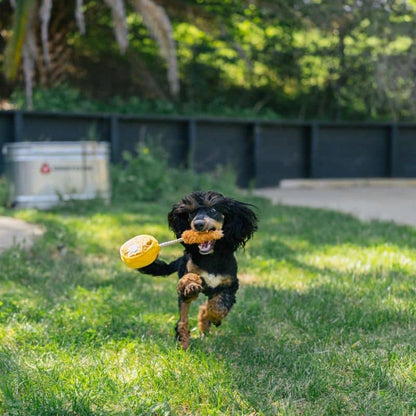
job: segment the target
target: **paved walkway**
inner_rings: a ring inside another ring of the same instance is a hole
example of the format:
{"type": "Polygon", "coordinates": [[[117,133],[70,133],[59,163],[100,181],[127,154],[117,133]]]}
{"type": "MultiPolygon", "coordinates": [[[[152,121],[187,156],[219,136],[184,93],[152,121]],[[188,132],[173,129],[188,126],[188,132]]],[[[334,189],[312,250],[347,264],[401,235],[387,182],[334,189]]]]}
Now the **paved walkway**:
{"type": "Polygon", "coordinates": [[[256,190],[255,194],[268,198],[274,203],[287,205],[313,207],[339,211],[351,214],[363,220],[374,220],[393,221],[398,224],[416,226],[416,180],[358,180],[354,181],[346,180],[318,180],[282,181],[280,188],[267,188],[256,190]]]}
{"type": "Polygon", "coordinates": [[[33,241],[44,233],[43,227],[25,222],[25,221],[9,217],[0,216],[0,253],[6,249],[15,246],[13,245],[18,245],[22,247],[29,247],[33,241]]]}

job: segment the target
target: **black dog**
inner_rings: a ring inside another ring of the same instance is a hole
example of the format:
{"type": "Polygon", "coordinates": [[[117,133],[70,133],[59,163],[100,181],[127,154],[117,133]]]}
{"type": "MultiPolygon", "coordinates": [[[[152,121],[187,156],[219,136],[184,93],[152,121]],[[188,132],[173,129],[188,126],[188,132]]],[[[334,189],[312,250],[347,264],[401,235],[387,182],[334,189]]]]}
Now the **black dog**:
{"type": "Polygon", "coordinates": [[[183,198],[181,202],[174,205],[168,216],[169,226],[179,238],[185,230],[203,231],[222,230],[224,235],[221,239],[201,244],[183,244],[185,248],[184,255],[169,264],[157,259],[150,265],[138,270],[143,273],[158,276],[165,276],[177,271],[179,276],[178,289],[178,294],[180,317],[176,326],[176,335],[183,349],[188,349],[190,334],[189,335],[188,312],[190,303],[198,297],[199,293],[203,293],[208,297],[208,301],[199,308],[198,325],[202,337],[207,333],[211,324],[219,326],[230,310],[236,300],[235,295],[239,286],[237,275],[237,264],[234,254],[238,247],[243,247],[257,229],[257,217],[247,204],[225,197],[219,193],[210,191],[208,192],[195,192],[183,198]]]}

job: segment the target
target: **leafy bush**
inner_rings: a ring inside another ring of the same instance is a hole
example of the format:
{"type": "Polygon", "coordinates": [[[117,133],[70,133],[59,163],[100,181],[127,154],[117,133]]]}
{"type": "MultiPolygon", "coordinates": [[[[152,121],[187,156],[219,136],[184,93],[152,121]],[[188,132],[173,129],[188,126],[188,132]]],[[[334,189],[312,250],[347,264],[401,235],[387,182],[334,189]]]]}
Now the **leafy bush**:
{"type": "MultiPolygon", "coordinates": [[[[33,109],[39,111],[83,112],[88,113],[94,112],[124,114],[152,114],[165,115],[214,116],[239,117],[271,119],[282,118],[279,114],[269,109],[265,109],[258,111],[236,106],[232,107],[223,102],[215,101],[205,105],[199,104],[192,102],[184,102],[180,105],[171,101],[154,100],[142,98],[137,96],[132,96],[125,98],[118,96],[114,96],[104,100],[92,99],[73,87],[65,85],[61,85],[51,88],[35,88],[33,92],[33,109]]],[[[15,89],[12,94],[10,100],[13,107],[19,109],[26,109],[26,100],[24,90],[20,89],[15,89]]]]}
{"type": "Polygon", "coordinates": [[[139,144],[137,148],[137,156],[127,151],[123,152],[123,165],[113,166],[112,179],[112,185],[113,199],[122,200],[155,201],[160,199],[171,182],[169,174],[167,174],[168,167],[167,162],[167,157],[160,148],[152,150],[144,144],[139,144]]]}
{"type": "Polygon", "coordinates": [[[193,191],[202,190],[213,190],[224,193],[229,196],[235,194],[237,177],[234,171],[231,167],[226,167],[219,165],[214,172],[208,173],[199,173],[199,174],[187,169],[171,169],[170,176],[171,180],[173,183],[172,188],[175,192],[176,195],[181,196],[193,191]]]}
{"type": "Polygon", "coordinates": [[[218,166],[214,173],[199,174],[187,169],[180,169],[169,167],[167,154],[161,147],[155,146],[151,148],[142,143],[137,146],[137,156],[127,151],[123,153],[123,164],[112,166],[112,193],[114,202],[141,201],[154,201],[166,199],[177,199],[181,196],[196,190],[206,190],[210,189],[219,191],[229,195],[235,194],[236,188],[236,174],[231,168],[218,166]]]}

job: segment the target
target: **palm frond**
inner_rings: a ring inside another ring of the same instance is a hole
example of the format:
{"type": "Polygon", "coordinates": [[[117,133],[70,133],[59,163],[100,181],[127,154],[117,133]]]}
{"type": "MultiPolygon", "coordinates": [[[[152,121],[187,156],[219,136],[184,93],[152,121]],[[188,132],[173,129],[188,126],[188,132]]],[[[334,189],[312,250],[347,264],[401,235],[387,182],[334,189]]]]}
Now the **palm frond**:
{"type": "Polygon", "coordinates": [[[123,0],[104,0],[107,5],[111,8],[114,24],[114,30],[116,39],[120,49],[122,53],[125,53],[128,45],[128,34],[127,27],[126,14],[123,0]]]}
{"type": "Polygon", "coordinates": [[[86,29],[85,26],[85,22],[83,8],[83,0],[76,0],[75,16],[78,27],[81,34],[85,34],[86,29]]]}
{"type": "Polygon", "coordinates": [[[168,68],[168,81],[171,93],[175,96],[177,96],[180,88],[179,81],[177,59],[175,42],[174,42],[172,26],[169,18],[164,9],[151,0],[134,0],[134,5],[137,12],[142,16],[143,22],[158,45],[162,55],[166,61],[168,68]]]}
{"type": "Polygon", "coordinates": [[[52,4],[52,0],[43,0],[39,11],[39,15],[41,22],[41,35],[43,55],[45,63],[48,67],[50,64],[50,57],[48,45],[48,29],[49,23],[51,16],[52,4]]]}
{"type": "Polygon", "coordinates": [[[36,36],[33,24],[30,24],[28,30],[23,48],[22,56],[23,58],[23,70],[25,81],[25,88],[26,104],[28,109],[31,110],[33,109],[33,77],[37,55],[36,36]]]}
{"type": "Polygon", "coordinates": [[[20,63],[22,57],[23,47],[25,43],[28,31],[32,22],[32,18],[35,7],[35,0],[18,0],[16,3],[12,33],[10,40],[9,39],[5,53],[5,74],[7,79],[11,80],[15,79],[17,74],[20,63]]]}

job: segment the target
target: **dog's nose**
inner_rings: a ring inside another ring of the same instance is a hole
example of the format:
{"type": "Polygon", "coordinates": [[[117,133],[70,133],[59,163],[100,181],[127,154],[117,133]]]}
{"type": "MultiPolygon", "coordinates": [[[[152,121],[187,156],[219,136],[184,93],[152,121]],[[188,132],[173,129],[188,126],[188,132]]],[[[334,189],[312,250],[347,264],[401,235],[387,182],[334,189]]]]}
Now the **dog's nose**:
{"type": "Polygon", "coordinates": [[[203,220],[195,220],[193,223],[193,225],[196,231],[202,231],[205,227],[205,221],[203,220]]]}

